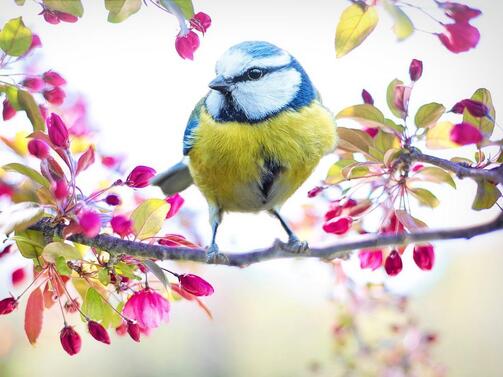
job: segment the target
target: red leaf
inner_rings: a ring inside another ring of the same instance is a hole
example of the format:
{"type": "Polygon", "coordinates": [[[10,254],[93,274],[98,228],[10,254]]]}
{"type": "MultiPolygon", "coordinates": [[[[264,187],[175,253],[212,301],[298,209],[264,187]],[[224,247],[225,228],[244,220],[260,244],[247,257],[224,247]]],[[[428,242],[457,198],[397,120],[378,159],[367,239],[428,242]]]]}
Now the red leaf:
{"type": "Polygon", "coordinates": [[[25,331],[29,341],[32,345],[35,344],[37,339],[40,334],[42,328],[43,318],[44,303],[42,291],[37,287],[30,295],[28,299],[25,314],[25,331]]]}
{"type": "Polygon", "coordinates": [[[82,171],[86,170],[88,167],[94,163],[95,159],[94,149],[93,146],[90,146],[85,153],[82,154],[79,159],[77,165],[77,169],[76,173],[78,174],[82,171]]]}

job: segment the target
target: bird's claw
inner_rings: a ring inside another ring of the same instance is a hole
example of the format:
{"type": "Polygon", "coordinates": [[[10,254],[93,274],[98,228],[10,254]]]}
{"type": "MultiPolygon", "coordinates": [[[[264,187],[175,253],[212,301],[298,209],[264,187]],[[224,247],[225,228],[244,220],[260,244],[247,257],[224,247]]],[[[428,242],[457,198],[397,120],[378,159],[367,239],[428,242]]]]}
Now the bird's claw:
{"type": "Polygon", "coordinates": [[[207,252],[207,259],[208,263],[215,264],[228,264],[229,260],[227,256],[226,256],[222,253],[220,253],[218,246],[215,244],[213,244],[208,247],[207,252]]]}
{"type": "Polygon", "coordinates": [[[307,242],[299,240],[297,237],[290,237],[290,238],[287,244],[284,244],[285,250],[291,253],[296,254],[302,255],[303,254],[307,254],[309,251],[309,246],[307,242]]]}

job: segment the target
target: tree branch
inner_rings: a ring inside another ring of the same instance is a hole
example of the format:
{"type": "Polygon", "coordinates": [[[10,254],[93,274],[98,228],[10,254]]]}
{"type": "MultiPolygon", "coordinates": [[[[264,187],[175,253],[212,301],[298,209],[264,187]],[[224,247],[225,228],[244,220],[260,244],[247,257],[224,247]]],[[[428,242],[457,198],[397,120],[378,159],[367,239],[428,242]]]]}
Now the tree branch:
{"type": "MultiPolygon", "coordinates": [[[[289,250],[288,245],[278,240],[268,248],[241,253],[221,253],[226,257],[219,260],[208,261],[205,248],[169,247],[121,239],[107,234],[101,234],[92,238],[88,238],[82,235],[73,235],[67,238],[68,240],[107,251],[112,255],[120,255],[125,254],[138,257],[153,258],[160,260],[181,260],[241,267],[268,260],[303,257],[330,260],[338,258],[347,259],[354,250],[369,249],[413,243],[419,243],[438,240],[466,239],[503,229],[503,212],[498,217],[488,223],[467,227],[451,229],[423,230],[410,233],[384,234],[365,236],[358,240],[341,242],[334,245],[318,248],[310,248],[307,252],[300,254],[293,253],[289,250]]],[[[411,161],[419,161],[435,165],[455,173],[460,178],[469,177],[476,180],[485,179],[498,183],[503,183],[503,168],[500,166],[494,169],[485,169],[468,167],[462,164],[423,154],[419,150],[412,148],[410,153],[402,156],[411,161]]],[[[29,228],[42,232],[46,238],[52,239],[53,236],[62,236],[62,225],[52,225],[51,219],[45,218],[29,228]]]]}

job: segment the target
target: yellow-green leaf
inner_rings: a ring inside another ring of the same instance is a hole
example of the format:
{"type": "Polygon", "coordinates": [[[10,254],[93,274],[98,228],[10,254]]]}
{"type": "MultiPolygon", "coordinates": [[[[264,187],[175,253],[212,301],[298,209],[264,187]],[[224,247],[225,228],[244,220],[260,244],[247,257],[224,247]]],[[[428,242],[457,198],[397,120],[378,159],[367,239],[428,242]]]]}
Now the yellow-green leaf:
{"type": "Polygon", "coordinates": [[[23,257],[30,259],[38,258],[42,253],[45,244],[44,239],[43,233],[38,231],[27,229],[23,231],[16,231],[15,236],[11,238],[16,242],[18,249],[23,257]]]}
{"type": "Polygon", "coordinates": [[[81,259],[82,257],[81,253],[72,245],[65,243],[62,241],[58,241],[56,242],[52,242],[45,246],[42,254],[43,258],[49,262],[53,263],[56,261],[57,257],[61,256],[67,260],[74,260],[81,259]]]}
{"type": "Polygon", "coordinates": [[[21,6],[23,6],[24,5],[26,0],[15,0],[16,5],[21,6]]]}
{"type": "Polygon", "coordinates": [[[395,80],[391,81],[387,88],[387,90],[386,97],[388,106],[390,110],[393,114],[394,115],[399,118],[402,119],[404,118],[404,112],[399,109],[395,106],[395,99],[396,87],[404,84],[403,81],[397,79],[393,79],[395,80]]]}
{"type": "Polygon", "coordinates": [[[6,86],[5,91],[7,98],[12,106],[18,111],[21,110],[21,109],[18,98],[18,94],[19,90],[16,86],[11,85],[7,85],[9,86],[6,86]]]}
{"type": "Polygon", "coordinates": [[[432,102],[434,103],[429,103],[424,105],[419,108],[415,116],[415,123],[418,128],[425,128],[434,126],[436,123],[445,112],[445,107],[441,104],[432,102]]]}
{"type": "Polygon", "coordinates": [[[456,185],[451,175],[451,174],[440,168],[436,167],[425,167],[418,172],[414,177],[418,177],[426,181],[437,183],[447,183],[456,190],[456,185]]]}
{"type": "Polygon", "coordinates": [[[339,160],[330,167],[325,180],[327,184],[337,184],[347,179],[343,176],[342,172],[344,168],[353,164],[357,162],[354,160],[339,160]]]}
{"type": "Polygon", "coordinates": [[[134,233],[140,240],[155,236],[161,229],[167,214],[169,210],[170,206],[165,200],[159,199],[148,199],[133,211],[131,217],[134,233]]]}
{"type": "Polygon", "coordinates": [[[439,201],[435,195],[428,190],[427,189],[419,188],[413,188],[415,189],[410,189],[409,192],[418,200],[421,205],[427,206],[431,208],[435,208],[439,205],[439,201]]]}
{"type": "Polygon", "coordinates": [[[30,202],[22,202],[7,206],[0,214],[0,234],[8,234],[15,230],[16,231],[22,231],[42,218],[44,214],[44,210],[38,203],[30,202]]]}
{"type": "Polygon", "coordinates": [[[21,17],[16,18],[8,21],[0,32],[0,47],[7,55],[14,56],[21,56],[27,52],[32,42],[32,32],[24,24],[21,17]]]}
{"type": "Polygon", "coordinates": [[[27,116],[31,123],[34,131],[45,131],[45,123],[40,111],[39,107],[35,101],[32,95],[27,91],[23,90],[18,90],[18,98],[19,104],[21,109],[25,111],[27,116]]]}
{"type": "Polygon", "coordinates": [[[351,106],[342,110],[336,115],[335,119],[351,119],[356,121],[365,126],[370,127],[381,127],[385,126],[384,116],[380,110],[374,106],[369,104],[360,104],[358,105],[351,106]]]}
{"type": "Polygon", "coordinates": [[[48,180],[35,170],[29,167],[19,163],[11,163],[0,167],[6,171],[16,172],[26,176],[35,182],[49,189],[50,188],[50,184],[48,180]]]}
{"type": "Polygon", "coordinates": [[[188,19],[192,18],[194,15],[194,8],[191,0],[173,0],[173,1],[181,10],[185,18],[188,19]]]}
{"type": "Polygon", "coordinates": [[[395,213],[400,223],[404,226],[406,230],[411,231],[416,231],[422,229],[427,228],[427,225],[422,221],[412,216],[407,212],[403,210],[395,210],[395,213]]]}
{"type": "Polygon", "coordinates": [[[477,118],[471,115],[466,108],[463,115],[463,121],[471,124],[479,129],[482,133],[488,137],[492,135],[494,128],[494,123],[496,116],[495,110],[494,108],[490,91],[484,88],[479,88],[475,92],[470,99],[481,102],[489,108],[489,112],[490,118],[487,117],[477,118]]]}
{"type": "Polygon", "coordinates": [[[165,288],[168,286],[169,282],[164,272],[157,263],[149,259],[147,259],[143,261],[143,262],[154,276],[162,283],[165,288]]]}
{"type": "Polygon", "coordinates": [[[375,7],[356,4],[352,4],[344,10],[337,25],[335,43],[337,58],[342,57],[361,44],[369,34],[373,31],[377,24],[379,18],[375,7]]]}
{"type": "Polygon", "coordinates": [[[57,256],[55,261],[55,265],[56,269],[60,275],[71,276],[72,272],[72,271],[68,265],[66,260],[64,256],[57,256]]]}
{"type": "Polygon", "coordinates": [[[494,205],[501,196],[501,192],[496,185],[486,180],[477,182],[477,191],[475,199],[472,205],[472,209],[477,210],[489,209],[494,206],[494,205]]]}
{"type": "Polygon", "coordinates": [[[385,9],[390,15],[394,21],[393,30],[395,34],[400,41],[407,39],[414,31],[414,26],[411,21],[409,17],[398,7],[389,1],[388,0],[384,0],[383,3],[385,9]]]}
{"type": "Polygon", "coordinates": [[[368,154],[369,148],[373,143],[373,139],[364,131],[350,128],[338,127],[337,132],[339,138],[338,143],[338,148],[353,153],[358,152],[368,154]]]}
{"type": "Polygon", "coordinates": [[[90,287],[87,291],[82,305],[82,312],[86,314],[90,319],[96,321],[100,321],[103,319],[103,315],[105,311],[105,304],[101,296],[94,288],[90,287]]]}
{"type": "Polygon", "coordinates": [[[81,0],[43,0],[44,5],[53,10],[71,14],[72,15],[78,17],[82,17],[84,10],[82,5],[81,0]]]}
{"type": "Polygon", "coordinates": [[[460,146],[450,140],[450,133],[453,127],[454,127],[453,123],[446,121],[443,122],[439,122],[433,127],[429,129],[426,135],[426,146],[431,149],[439,149],[456,148],[460,146]]]}
{"type": "Polygon", "coordinates": [[[118,23],[124,21],[132,15],[136,13],[140,10],[142,4],[142,0],[105,0],[105,6],[109,13],[108,17],[108,21],[112,23],[118,23]]]}

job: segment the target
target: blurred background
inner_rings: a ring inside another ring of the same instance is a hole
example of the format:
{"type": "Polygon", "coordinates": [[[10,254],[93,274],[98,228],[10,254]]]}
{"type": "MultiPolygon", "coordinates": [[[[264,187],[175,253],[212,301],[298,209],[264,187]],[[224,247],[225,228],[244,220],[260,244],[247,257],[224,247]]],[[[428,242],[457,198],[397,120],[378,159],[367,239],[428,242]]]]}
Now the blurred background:
{"type": "MultiPolygon", "coordinates": [[[[98,147],[102,153],[126,155],[129,165],[146,164],[160,171],[181,159],[181,142],[186,121],[195,103],[204,95],[213,76],[215,61],[227,47],[245,40],[268,40],[288,50],[302,63],[322,95],[325,104],[335,112],[347,106],[361,102],[360,93],[364,87],[373,95],[377,106],[384,108],[386,86],[395,77],[406,79],[412,57],[424,61],[424,76],[414,89],[410,112],[427,102],[440,102],[448,107],[481,87],[491,90],[497,112],[503,104],[502,2],[487,0],[469,0],[469,5],[484,11],[474,22],[483,36],[477,49],[458,55],[450,54],[433,35],[417,32],[408,41],[397,44],[391,30],[392,22],[383,12],[376,31],[361,46],[342,59],[335,59],[334,40],[336,23],[348,1],[318,1],[293,3],[289,1],[195,1],[196,10],[210,14],[214,23],[202,41],[194,62],[180,60],[173,47],[178,27],[174,18],[150,6],[119,25],[106,23],[106,12],[101,1],[85,1],[85,16],[75,24],[48,25],[38,14],[40,8],[34,1],[18,8],[12,0],[1,0],[0,22],[22,15],[27,26],[40,35],[43,45],[40,70],[53,69],[64,75],[71,89],[79,92],[87,100],[92,123],[98,131],[98,147]]],[[[137,344],[126,338],[114,337],[109,348],[84,335],[82,353],[70,359],[59,345],[60,319],[54,309],[46,316],[44,330],[36,347],[29,346],[23,331],[23,306],[12,315],[0,318],[0,377],[117,375],[122,376],[344,376],[347,371],[337,362],[332,330],[338,309],[332,266],[318,261],[271,261],[243,269],[182,264],[176,270],[196,272],[214,284],[216,294],[204,300],[213,313],[212,321],[190,301],[173,304],[171,322],[137,344]]],[[[447,376],[502,376],[503,364],[500,353],[503,344],[503,297],[498,292],[503,283],[502,232],[469,240],[436,243],[437,266],[430,272],[419,271],[412,261],[411,249],[406,251],[404,272],[392,279],[379,272],[361,273],[356,259],[342,263],[342,268],[360,284],[385,281],[391,291],[410,296],[409,310],[419,326],[439,334],[431,358],[446,368],[447,376]]],[[[413,213],[432,227],[454,227],[489,221],[496,211],[474,212],[470,209],[475,190],[473,182],[460,182],[456,193],[449,188],[434,189],[442,203],[435,211],[416,207],[413,213]]],[[[266,246],[282,233],[278,224],[266,215],[227,215],[218,235],[221,249],[243,251],[266,246]]],[[[302,217],[302,206],[310,202],[305,193],[325,177],[326,169],[337,157],[328,156],[304,187],[284,206],[284,214],[293,221],[302,217]]],[[[205,201],[194,187],[185,192],[186,209],[205,244],[209,238],[205,201]]],[[[19,260],[13,259],[0,265],[0,296],[5,297],[9,289],[8,272],[19,260]]],[[[27,125],[18,119],[9,124],[1,123],[2,134],[10,134],[27,125]]],[[[415,22],[422,29],[435,30],[431,20],[419,13],[413,13],[415,22]]],[[[383,324],[380,319],[369,317],[366,336],[372,337],[383,324]]],[[[303,235],[316,243],[318,233],[303,235]]],[[[1,153],[1,164],[9,162],[7,154],[1,153]]],[[[326,238],[318,242],[337,242],[337,238],[326,238]]],[[[501,137],[500,127],[494,133],[501,137]]]]}

